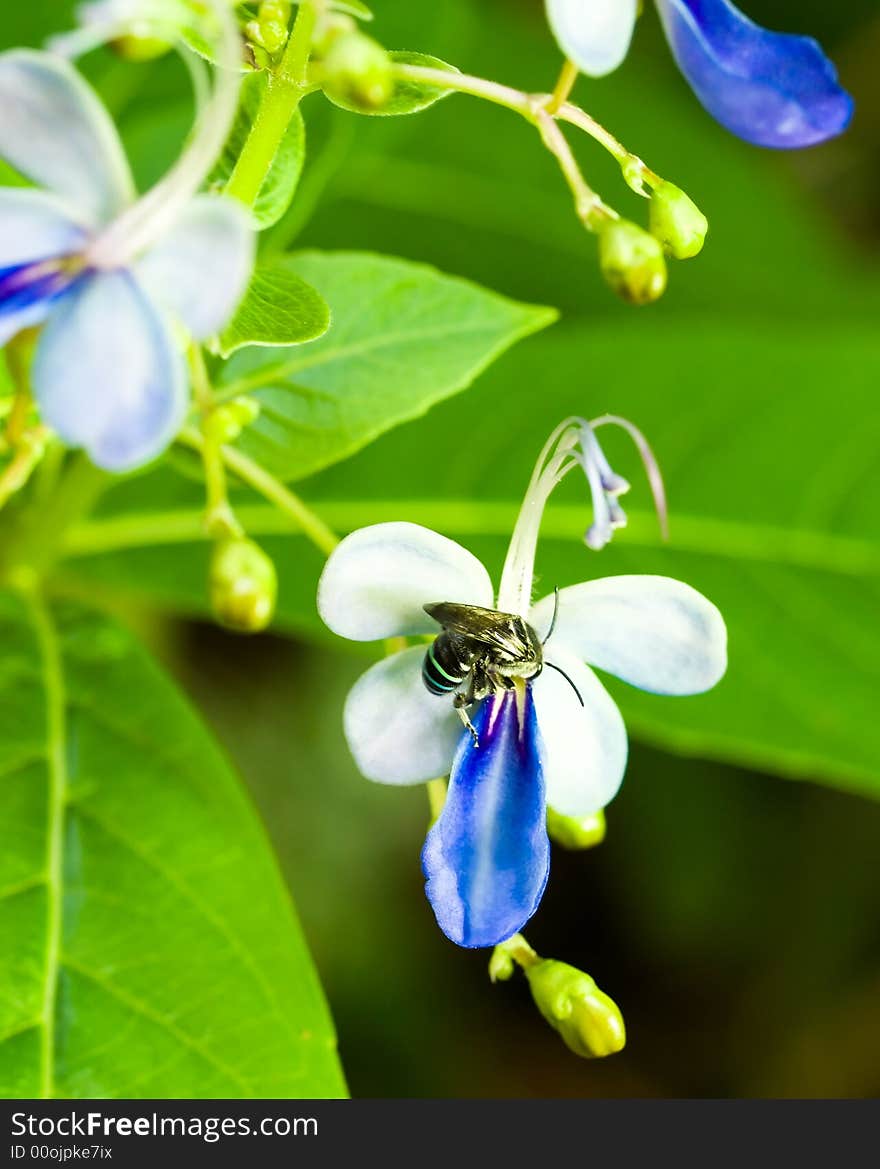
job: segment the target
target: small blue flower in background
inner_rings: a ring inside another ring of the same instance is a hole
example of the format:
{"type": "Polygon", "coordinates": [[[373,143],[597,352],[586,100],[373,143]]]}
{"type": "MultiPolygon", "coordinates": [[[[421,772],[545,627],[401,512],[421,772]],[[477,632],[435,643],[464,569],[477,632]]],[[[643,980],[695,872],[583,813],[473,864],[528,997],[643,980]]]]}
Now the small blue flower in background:
{"type": "MultiPolygon", "coordinates": [[[[752,22],[728,0],[656,0],[659,16],[677,64],[707,111],[732,133],[756,145],[782,149],[808,147],[843,133],[853,114],[853,100],[838,84],[836,69],[813,38],[769,31],[752,22]]],[[[638,0],[546,0],[549,23],[563,52],[584,73],[597,78],[620,66],[628,51],[638,13],[638,0]]]]}
{"type": "Polygon", "coordinates": [[[156,188],[136,202],[133,180],[113,122],[95,94],[68,62],[47,53],[16,49],[0,55],[0,157],[39,188],[0,188],[0,347],[25,328],[42,325],[31,376],[42,419],[68,446],[84,448],[96,464],[111,471],[125,471],[156,457],[179,430],[188,408],[188,379],[176,325],[198,340],[211,336],[227,321],[246,289],[254,261],[254,232],[248,211],[230,199],[194,194],[223,141],[235,106],[235,93],[222,92],[180,163],[156,188]]]}
{"type": "Polygon", "coordinates": [[[536,911],[548,877],[547,805],[565,816],[587,817],[607,805],[622,783],[627,757],[627,737],[619,710],[587,662],[641,689],[664,695],[689,695],[711,689],[726,670],[726,628],[717,608],[690,586],[665,577],[633,575],[599,579],[562,589],[556,594],[531,604],[535,549],[543,506],[557,483],[577,464],[587,472],[598,516],[585,539],[599,549],[626,517],[608,504],[628,487],[609,467],[588,424],[571,419],[554,433],[536,470],[515,529],[497,600],[488,571],[470,552],[436,532],[411,523],[385,523],[352,532],[329,558],[319,587],[318,606],[324,622],[337,634],[356,641],[439,634],[438,626],[423,607],[442,601],[517,614],[543,638],[543,670],[481,700],[473,715],[473,733],[463,729],[450,692],[440,697],[423,683],[424,644],[399,651],[370,668],[352,689],[344,711],[345,734],[358,767],[368,779],[387,784],[411,784],[451,776],[444,810],[429,833],[422,855],[427,894],[441,928],[452,941],[466,947],[491,947],[515,934],[536,911]]]}

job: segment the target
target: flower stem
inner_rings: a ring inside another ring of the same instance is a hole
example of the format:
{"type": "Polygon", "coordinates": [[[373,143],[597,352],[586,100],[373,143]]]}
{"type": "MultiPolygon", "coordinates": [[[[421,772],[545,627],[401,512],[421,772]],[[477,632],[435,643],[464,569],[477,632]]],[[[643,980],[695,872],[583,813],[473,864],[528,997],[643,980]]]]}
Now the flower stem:
{"type": "Polygon", "coordinates": [[[269,74],[268,84],[257,115],[224,192],[249,206],[253,206],[268,175],[294,115],[302,99],[310,89],[307,72],[318,10],[310,0],[305,0],[299,6],[295,22],[283,56],[277,68],[269,74]]]}
{"type": "Polygon", "coordinates": [[[521,969],[526,970],[541,961],[540,957],[530,945],[522,934],[518,933],[494,948],[492,959],[494,963],[498,957],[507,957],[513,960],[521,969]]]}
{"type": "Polygon", "coordinates": [[[243,529],[235,516],[228,499],[226,474],[222,451],[222,445],[216,430],[212,425],[212,417],[215,406],[212,389],[200,345],[192,344],[189,351],[189,361],[194,397],[201,414],[202,426],[202,439],[201,454],[205,478],[206,496],[205,528],[212,538],[243,535],[243,529]]]}
{"type": "MultiPolygon", "coordinates": [[[[277,479],[244,454],[230,446],[223,446],[220,451],[226,468],[272,503],[284,514],[294,521],[295,525],[327,556],[334,551],[339,542],[338,536],[296,495],[277,479]]],[[[187,427],[178,435],[178,441],[202,453],[205,445],[205,437],[193,427],[187,427]]]]}
{"type": "Polygon", "coordinates": [[[547,113],[554,117],[567,101],[579,76],[578,67],[572,62],[566,59],[550,100],[545,108],[547,113]]]}

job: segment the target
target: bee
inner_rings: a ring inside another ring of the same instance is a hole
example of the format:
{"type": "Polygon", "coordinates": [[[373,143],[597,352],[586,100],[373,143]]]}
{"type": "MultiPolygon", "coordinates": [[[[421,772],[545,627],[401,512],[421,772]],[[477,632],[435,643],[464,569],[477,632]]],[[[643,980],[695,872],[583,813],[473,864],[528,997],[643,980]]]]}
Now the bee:
{"type": "Polygon", "coordinates": [[[569,677],[558,667],[544,660],[543,648],[555,629],[560,598],[557,591],[553,617],[549,631],[542,641],[534,629],[522,616],[465,604],[442,602],[423,605],[425,610],[443,629],[427,649],[422,666],[422,678],[428,693],[440,697],[454,693],[453,706],[478,747],[478,736],[466,710],[492,694],[514,689],[518,680],[532,680],[538,677],[546,665],[562,673],[575,691],[582,706],[584,701],[569,677]]]}

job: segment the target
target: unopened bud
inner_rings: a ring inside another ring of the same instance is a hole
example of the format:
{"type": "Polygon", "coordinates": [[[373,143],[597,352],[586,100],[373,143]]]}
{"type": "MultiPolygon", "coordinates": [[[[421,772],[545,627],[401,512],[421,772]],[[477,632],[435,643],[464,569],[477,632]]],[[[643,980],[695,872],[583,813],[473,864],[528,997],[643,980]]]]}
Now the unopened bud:
{"type": "Polygon", "coordinates": [[[111,42],[111,47],[116,54],[124,60],[133,63],[143,63],[151,61],[163,56],[172,50],[172,44],[160,38],[147,35],[139,35],[132,33],[119,37],[111,42]]]}
{"type": "Polygon", "coordinates": [[[388,103],[394,91],[391,58],[382,45],[357,30],[338,36],[332,42],[323,61],[325,78],[324,90],[331,99],[345,106],[368,111],[380,109],[388,103]]]}
{"type": "Polygon", "coordinates": [[[615,1003],[597,987],[593,979],[583,972],[566,964],[550,959],[544,959],[525,970],[533,998],[545,1020],[559,1033],[570,1050],[583,1058],[601,1058],[621,1051],[625,1044],[625,1028],[622,1016],[615,1003]]]}
{"type": "Polygon", "coordinates": [[[682,260],[696,256],[702,249],[708,229],[708,220],[685,192],[668,182],[661,182],[653,192],[650,205],[650,229],[652,234],[663,246],[666,253],[676,259],[682,260]]]}
{"type": "Polygon", "coordinates": [[[277,593],[277,574],[272,560],[251,540],[241,537],[231,537],[218,541],[213,552],[210,569],[210,596],[212,611],[221,625],[235,632],[254,633],[264,630],[270,623],[274,615],[277,593]]]}
{"type": "Polygon", "coordinates": [[[287,44],[291,8],[291,4],[285,0],[264,0],[259,7],[257,18],[246,25],[245,32],[252,42],[274,56],[287,44]]]}
{"type": "Polygon", "coordinates": [[[565,816],[548,807],[547,814],[547,831],[553,842],[569,850],[585,850],[602,843],[606,834],[606,822],[604,812],[600,811],[585,817],[571,817],[565,816]]]}
{"type": "Polygon", "coordinates": [[[242,431],[259,417],[260,408],[258,403],[254,398],[240,397],[222,405],[213,410],[206,421],[206,430],[211,440],[221,445],[228,445],[234,442],[240,437],[242,431]]]}
{"type": "Polygon", "coordinates": [[[661,244],[654,236],[630,221],[620,219],[609,223],[602,228],[599,237],[599,257],[601,270],[606,281],[621,298],[632,304],[646,304],[658,300],[665,290],[667,281],[667,272],[661,244]]]}
{"type": "Polygon", "coordinates": [[[512,977],[515,971],[515,962],[511,955],[502,945],[494,948],[489,964],[489,976],[492,983],[507,981],[512,977]]]}

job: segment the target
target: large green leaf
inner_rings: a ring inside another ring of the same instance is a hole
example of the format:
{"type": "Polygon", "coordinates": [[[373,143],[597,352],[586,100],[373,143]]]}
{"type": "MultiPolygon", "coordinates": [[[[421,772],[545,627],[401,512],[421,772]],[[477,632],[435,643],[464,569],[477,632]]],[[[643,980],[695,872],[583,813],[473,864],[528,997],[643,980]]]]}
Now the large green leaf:
{"type": "Polygon", "coordinates": [[[2,800],[0,819],[0,1095],[16,1097],[307,1097],[344,1095],[329,1015],[293,911],[254,813],[212,741],[170,684],[119,626],[68,605],[52,613],[39,603],[0,593],[0,768],[2,800]]]}
{"type": "Polygon", "coordinates": [[[224,368],[221,383],[236,393],[253,392],[261,407],[260,418],[244,434],[240,443],[245,452],[281,479],[299,479],[352,454],[389,428],[420,415],[437,402],[465,388],[497,356],[516,341],[554,321],[554,310],[520,304],[425,266],[367,253],[303,253],[288,261],[290,269],[321,293],[333,312],[331,328],[319,341],[287,353],[251,348],[237,353],[224,368]]]}
{"type": "MultiPolygon", "coordinates": [[[[717,601],[730,625],[731,661],[728,677],[712,694],[692,699],[665,699],[615,687],[631,726],[640,736],[667,747],[836,783],[880,796],[880,725],[870,712],[880,675],[880,632],[875,619],[880,590],[880,419],[874,405],[880,341],[848,329],[812,336],[791,328],[777,336],[731,327],[676,328],[642,325],[638,347],[630,328],[556,330],[520,349],[485,376],[465,412],[447,403],[425,420],[386,436],[351,462],[327,472],[307,488],[309,500],[338,531],[390,518],[417,521],[459,538],[485,558],[496,578],[532,461],[550,428],[568,413],[596,414],[611,406],[641,424],[654,442],[668,481],[672,515],[670,543],[662,546],[638,465],[621,436],[604,431],[606,446],[634,484],[631,525],[601,557],[586,551],[580,539],[590,519],[585,487],[568,486],[549,509],[537,565],[544,589],[614,572],[659,572],[688,581],[717,601]],[[834,386],[835,417],[861,421],[832,428],[826,402],[827,386],[834,386]],[[636,353],[646,355],[638,376],[621,378],[636,353]]],[[[131,525],[133,509],[146,508],[153,539],[167,547],[79,559],[68,567],[94,587],[133,592],[191,610],[202,607],[206,551],[200,544],[198,490],[157,475],[151,483],[131,484],[107,502],[122,514],[80,531],[80,551],[97,550],[102,533],[114,540],[114,524],[131,525]]],[[[265,544],[278,562],[282,583],[281,626],[319,633],[313,597],[322,558],[295,539],[278,536],[286,525],[268,508],[243,512],[251,531],[272,534],[265,544]]]]}

